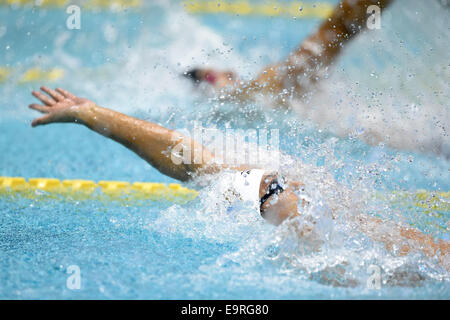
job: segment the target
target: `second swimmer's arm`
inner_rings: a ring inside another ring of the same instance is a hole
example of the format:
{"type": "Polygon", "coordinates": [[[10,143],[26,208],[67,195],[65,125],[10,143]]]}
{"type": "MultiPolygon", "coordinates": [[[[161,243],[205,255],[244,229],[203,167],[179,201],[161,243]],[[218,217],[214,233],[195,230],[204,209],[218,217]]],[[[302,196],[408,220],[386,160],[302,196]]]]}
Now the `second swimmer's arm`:
{"type": "Polygon", "coordinates": [[[319,78],[319,71],[332,63],[340,53],[344,43],[350,40],[362,30],[366,28],[368,14],[367,13],[368,6],[375,5],[384,10],[393,0],[341,0],[333,11],[330,17],[321,24],[317,31],[304,40],[300,46],[290,54],[286,61],[277,64],[266,66],[257,78],[248,85],[240,92],[264,91],[276,95],[281,94],[285,88],[285,94],[290,94],[292,88],[299,95],[310,89],[310,85],[315,83],[319,78]]]}
{"type": "Polygon", "coordinates": [[[175,131],[163,127],[157,124],[134,118],[112,110],[100,107],[86,99],[78,97],[62,89],[51,90],[45,87],[40,88],[50,96],[34,90],[33,95],[42,101],[44,105],[33,104],[29,107],[45,114],[45,115],[33,121],[32,125],[35,126],[58,122],[66,122],[79,123],[100,134],[116,141],[133,151],[157,169],[162,173],[176,179],[183,181],[189,180],[193,175],[201,173],[213,173],[221,169],[214,162],[214,156],[200,144],[175,131]],[[194,154],[202,153],[202,161],[188,163],[172,161],[172,149],[181,143],[186,145],[192,154],[190,159],[194,159],[194,154]]]}
{"type": "Polygon", "coordinates": [[[260,94],[272,96],[273,100],[284,106],[286,99],[293,94],[300,96],[308,92],[311,88],[320,78],[320,71],[334,62],[341,51],[343,44],[351,39],[366,27],[368,16],[367,10],[372,4],[384,9],[394,0],[340,0],[328,19],[321,24],[317,31],[304,40],[301,45],[288,56],[284,61],[266,66],[257,76],[254,80],[248,82],[242,81],[230,71],[222,72],[211,69],[205,70],[197,70],[193,78],[197,81],[206,81],[211,83],[218,89],[223,91],[221,97],[228,99],[234,99],[247,100],[260,94]]]}

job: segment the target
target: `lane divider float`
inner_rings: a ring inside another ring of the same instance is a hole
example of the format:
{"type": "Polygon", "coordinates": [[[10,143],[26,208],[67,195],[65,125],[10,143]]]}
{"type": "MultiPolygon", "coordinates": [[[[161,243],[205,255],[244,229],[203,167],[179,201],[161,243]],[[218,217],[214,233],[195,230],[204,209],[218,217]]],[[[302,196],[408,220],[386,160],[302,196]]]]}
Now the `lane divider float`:
{"type": "Polygon", "coordinates": [[[43,69],[38,67],[32,67],[22,72],[16,71],[12,68],[7,66],[0,66],[0,83],[5,82],[11,79],[15,79],[17,84],[23,84],[35,82],[43,82],[41,81],[49,82],[53,82],[64,78],[65,74],[65,70],[61,68],[43,69]]]}
{"type": "MultiPolygon", "coordinates": [[[[183,6],[188,13],[195,14],[228,14],[244,16],[262,16],[298,18],[327,18],[331,13],[334,7],[332,4],[325,2],[300,2],[296,1],[288,2],[280,2],[274,1],[258,3],[244,0],[186,0],[182,2],[183,6]]],[[[142,0],[88,0],[82,1],[60,0],[0,0],[0,5],[16,8],[37,8],[46,9],[63,8],[75,3],[85,10],[92,10],[107,9],[113,11],[120,11],[126,9],[136,9],[142,7],[142,0]]]]}
{"type": "Polygon", "coordinates": [[[72,4],[78,5],[83,9],[94,10],[101,9],[105,9],[118,10],[132,8],[139,8],[143,2],[140,0],[87,0],[83,1],[61,0],[0,0],[0,5],[5,5],[10,6],[15,8],[20,7],[28,7],[48,9],[49,8],[59,8],[66,7],[72,4]]]}
{"type": "Polygon", "coordinates": [[[195,190],[184,187],[179,184],[172,183],[168,184],[161,183],[141,182],[136,182],[132,183],[123,181],[99,181],[98,183],[91,180],[62,180],[50,178],[31,178],[27,180],[22,177],[0,177],[0,195],[5,196],[10,196],[19,195],[28,198],[40,198],[44,197],[56,199],[61,198],[72,200],[87,200],[91,199],[104,200],[166,200],[174,202],[187,202],[196,198],[199,193],[195,190]]]}
{"type": "Polygon", "coordinates": [[[48,70],[43,70],[39,68],[35,67],[25,71],[25,73],[20,77],[19,82],[21,84],[29,82],[42,81],[55,81],[60,79],[64,77],[65,72],[63,69],[59,68],[55,68],[48,70]]]}
{"type": "MultiPolygon", "coordinates": [[[[436,213],[437,211],[442,212],[450,212],[450,191],[445,192],[441,191],[429,191],[425,190],[409,191],[397,191],[395,190],[388,193],[377,193],[376,198],[380,200],[387,201],[398,206],[405,208],[412,207],[416,207],[424,209],[424,213],[436,213]]],[[[441,213],[436,215],[441,216],[441,213]]]]}
{"type": "Polygon", "coordinates": [[[259,3],[244,1],[204,0],[186,0],[184,3],[185,10],[189,13],[194,14],[228,14],[244,16],[266,16],[277,17],[300,18],[319,18],[323,19],[330,16],[334,8],[332,4],[324,2],[300,2],[296,1],[284,3],[275,1],[259,3]]]}
{"type": "Polygon", "coordinates": [[[4,67],[0,66],[0,83],[1,83],[7,80],[8,77],[11,73],[11,69],[8,67],[4,67]]]}

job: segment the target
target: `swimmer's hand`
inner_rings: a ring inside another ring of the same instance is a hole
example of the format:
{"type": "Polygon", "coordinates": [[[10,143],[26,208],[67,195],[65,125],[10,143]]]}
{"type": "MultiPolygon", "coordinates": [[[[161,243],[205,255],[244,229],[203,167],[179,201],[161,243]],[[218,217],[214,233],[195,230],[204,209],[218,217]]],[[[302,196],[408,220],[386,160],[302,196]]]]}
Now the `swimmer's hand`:
{"type": "Polygon", "coordinates": [[[33,104],[29,105],[30,109],[36,110],[46,115],[37,118],[32,121],[32,126],[34,127],[47,124],[60,122],[73,122],[77,123],[81,122],[78,116],[82,110],[91,107],[95,107],[95,103],[84,98],[77,97],[64,89],[59,88],[53,90],[43,86],[40,89],[49,95],[46,95],[38,91],[33,91],[32,95],[39,99],[44,104],[33,104]]]}

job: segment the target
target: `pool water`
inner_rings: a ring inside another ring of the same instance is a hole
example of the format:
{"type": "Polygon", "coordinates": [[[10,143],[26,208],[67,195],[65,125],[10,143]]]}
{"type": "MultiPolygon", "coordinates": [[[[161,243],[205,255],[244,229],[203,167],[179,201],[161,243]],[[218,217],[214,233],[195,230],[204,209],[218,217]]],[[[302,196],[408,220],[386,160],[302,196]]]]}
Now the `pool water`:
{"type": "MultiPolygon", "coordinates": [[[[248,78],[267,63],[280,60],[320,23],[319,19],[296,19],[281,17],[214,15],[189,15],[178,1],[152,1],[137,9],[82,11],[81,30],[67,30],[65,8],[42,9],[0,6],[0,66],[10,69],[8,79],[0,83],[0,128],[0,176],[47,177],[74,179],[173,182],[123,147],[77,125],[58,124],[32,129],[29,122],[36,114],[26,108],[33,100],[29,92],[43,84],[62,87],[105,106],[176,129],[192,128],[195,123],[218,128],[277,128],[280,132],[280,149],[284,154],[282,168],[302,175],[318,192],[314,195],[316,202],[310,213],[326,215],[329,206],[336,205],[343,216],[354,212],[347,207],[412,225],[438,239],[449,240],[449,212],[373,198],[375,194],[391,195],[393,191],[450,191],[448,122],[449,118],[448,53],[449,33],[435,31],[448,29],[447,10],[438,1],[427,4],[398,0],[386,14],[385,26],[376,34],[364,34],[347,47],[324,84],[308,104],[294,106],[292,111],[271,111],[263,104],[255,103],[238,108],[201,95],[179,74],[191,67],[205,64],[232,68],[248,78]],[[32,67],[65,69],[65,75],[55,81],[21,81],[23,74],[32,67]],[[389,142],[369,141],[365,133],[370,131],[375,136],[390,135],[389,142]],[[326,185],[329,174],[337,181],[326,185]]],[[[412,254],[405,257],[393,257],[379,245],[348,229],[344,219],[333,225],[325,218],[318,234],[328,241],[320,252],[312,253],[293,235],[289,224],[274,228],[242,208],[226,213],[214,184],[202,190],[195,201],[182,205],[161,201],[137,202],[115,201],[55,201],[42,196],[31,199],[9,196],[0,198],[0,299],[243,299],[450,298],[449,274],[434,259],[412,254]],[[68,267],[77,265],[81,272],[81,290],[72,290],[67,287],[68,267]],[[374,289],[367,285],[370,265],[381,267],[382,288],[374,289]]]]}

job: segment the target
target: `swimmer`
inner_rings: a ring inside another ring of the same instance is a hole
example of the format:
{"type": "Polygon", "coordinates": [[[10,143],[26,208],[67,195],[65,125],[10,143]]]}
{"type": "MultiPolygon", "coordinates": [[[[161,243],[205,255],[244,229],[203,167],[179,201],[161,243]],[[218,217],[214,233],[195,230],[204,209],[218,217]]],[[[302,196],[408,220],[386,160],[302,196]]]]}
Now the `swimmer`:
{"type": "MultiPolygon", "coordinates": [[[[32,104],[28,107],[45,114],[31,122],[33,127],[55,123],[75,123],[83,125],[92,130],[123,145],[134,152],[163,174],[181,181],[188,181],[200,176],[232,173],[233,178],[230,182],[230,187],[237,197],[251,204],[259,215],[270,223],[278,225],[302,215],[302,208],[309,204],[298,196],[298,192],[305,184],[301,182],[292,180],[288,177],[283,177],[277,172],[267,171],[261,168],[244,165],[234,167],[221,164],[207,148],[190,138],[154,123],[134,118],[112,110],[100,107],[90,100],[78,97],[63,89],[52,90],[46,87],[40,87],[43,92],[35,91],[31,93],[43,103],[41,104],[32,104]],[[190,164],[186,163],[176,164],[171,157],[173,150],[180,143],[190,146],[191,159],[200,152],[203,157],[203,162],[190,164]]],[[[410,227],[400,226],[390,222],[368,216],[361,213],[352,218],[360,231],[374,240],[385,244],[387,250],[400,255],[420,251],[430,257],[437,256],[445,267],[450,270],[450,243],[442,240],[435,242],[432,237],[410,227]]],[[[301,237],[310,230],[299,230],[297,234],[301,237]]]]}
{"type": "Polygon", "coordinates": [[[185,75],[197,83],[203,82],[208,83],[214,88],[222,92],[221,96],[230,99],[247,100],[261,95],[274,98],[275,105],[281,105],[287,107],[286,102],[291,96],[302,97],[321,79],[323,70],[331,65],[336,59],[345,43],[361,32],[366,26],[368,14],[366,9],[371,5],[377,5],[382,9],[386,8],[393,0],[342,0],[336,7],[329,18],[324,21],[316,32],[310,36],[293,52],[282,62],[267,66],[257,75],[256,79],[248,82],[241,80],[232,70],[220,71],[209,68],[198,68],[188,71],[185,75]]]}

